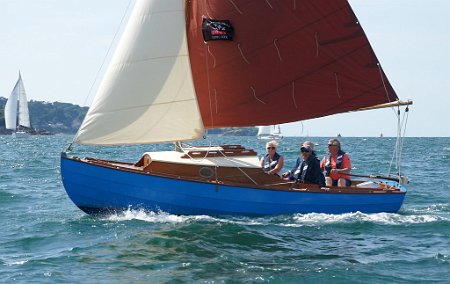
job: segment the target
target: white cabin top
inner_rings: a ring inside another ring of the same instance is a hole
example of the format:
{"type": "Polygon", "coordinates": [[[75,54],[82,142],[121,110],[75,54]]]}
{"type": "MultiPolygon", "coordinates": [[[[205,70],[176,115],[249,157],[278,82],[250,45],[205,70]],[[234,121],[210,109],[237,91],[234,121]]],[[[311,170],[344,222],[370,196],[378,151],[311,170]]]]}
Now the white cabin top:
{"type": "Polygon", "coordinates": [[[221,147],[211,147],[206,149],[204,148],[198,149],[198,153],[195,148],[189,148],[189,151],[185,151],[181,152],[175,151],[148,152],[144,153],[149,155],[152,161],[167,162],[180,164],[199,165],[208,166],[231,167],[257,168],[261,168],[259,160],[257,155],[251,155],[253,154],[235,156],[223,156],[220,152],[227,154],[221,147]],[[211,156],[211,154],[216,154],[216,156],[211,156]]]}

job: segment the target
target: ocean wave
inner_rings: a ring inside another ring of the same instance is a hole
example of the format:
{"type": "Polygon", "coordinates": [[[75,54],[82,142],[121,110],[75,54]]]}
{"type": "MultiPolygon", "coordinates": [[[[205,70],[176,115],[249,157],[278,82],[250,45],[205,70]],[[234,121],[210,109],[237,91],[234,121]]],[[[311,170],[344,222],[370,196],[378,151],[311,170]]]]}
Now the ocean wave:
{"type": "Polygon", "coordinates": [[[426,206],[422,207],[416,207],[408,208],[405,212],[405,213],[412,214],[430,214],[439,215],[446,214],[450,213],[450,205],[448,204],[438,203],[436,204],[430,204],[426,206]]]}
{"type": "Polygon", "coordinates": [[[110,221],[123,221],[138,220],[153,223],[184,223],[192,221],[209,221],[213,219],[212,217],[205,215],[196,215],[192,216],[176,215],[161,211],[153,212],[155,211],[148,211],[141,209],[137,210],[133,209],[129,209],[123,212],[109,215],[105,218],[110,221]]]}
{"type": "Polygon", "coordinates": [[[126,211],[108,216],[106,220],[118,222],[136,220],[154,223],[182,223],[205,222],[213,222],[249,226],[274,226],[291,227],[318,226],[338,224],[367,223],[371,223],[381,225],[407,225],[440,222],[450,222],[450,216],[443,215],[437,213],[448,210],[448,205],[443,204],[433,206],[423,209],[411,209],[402,213],[372,213],[368,214],[359,212],[340,214],[333,214],[317,213],[271,216],[254,217],[240,216],[226,216],[218,217],[206,215],[176,215],[161,211],[150,211],[129,209],[126,211]]]}
{"type": "Polygon", "coordinates": [[[8,266],[20,266],[25,264],[30,260],[4,260],[5,265],[8,266]]]}
{"type": "Polygon", "coordinates": [[[286,217],[281,218],[272,216],[264,217],[231,216],[221,216],[221,217],[206,215],[177,215],[162,211],[149,211],[141,209],[128,209],[126,211],[109,215],[105,218],[109,221],[119,222],[126,221],[137,220],[152,223],[187,223],[202,222],[219,223],[252,226],[256,226],[267,225],[275,223],[280,223],[276,220],[282,220],[286,217]]]}
{"type": "Polygon", "coordinates": [[[386,213],[365,214],[360,212],[349,213],[334,215],[336,214],[321,214],[317,213],[307,214],[300,214],[294,217],[296,223],[292,224],[293,226],[300,225],[311,225],[340,224],[364,222],[385,225],[404,225],[428,223],[443,221],[450,221],[450,218],[433,214],[412,214],[386,213]]]}

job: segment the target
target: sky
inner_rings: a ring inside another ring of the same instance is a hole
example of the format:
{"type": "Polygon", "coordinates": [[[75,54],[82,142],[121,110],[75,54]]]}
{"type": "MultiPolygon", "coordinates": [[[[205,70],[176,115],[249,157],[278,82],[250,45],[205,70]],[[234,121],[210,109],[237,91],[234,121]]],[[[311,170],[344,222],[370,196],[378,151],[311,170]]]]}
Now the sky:
{"type": "MultiPolygon", "coordinates": [[[[0,97],[8,97],[14,86],[20,69],[29,100],[66,102],[84,106],[90,104],[125,24],[120,22],[128,17],[135,0],[0,0],[0,97]]],[[[349,0],[383,68],[400,99],[415,101],[410,108],[405,134],[410,137],[450,137],[450,39],[450,0],[349,0]]],[[[397,118],[393,109],[385,109],[335,115],[322,118],[280,125],[285,136],[334,136],[339,133],[343,136],[371,137],[380,135],[395,136],[397,132],[397,118]]]]}

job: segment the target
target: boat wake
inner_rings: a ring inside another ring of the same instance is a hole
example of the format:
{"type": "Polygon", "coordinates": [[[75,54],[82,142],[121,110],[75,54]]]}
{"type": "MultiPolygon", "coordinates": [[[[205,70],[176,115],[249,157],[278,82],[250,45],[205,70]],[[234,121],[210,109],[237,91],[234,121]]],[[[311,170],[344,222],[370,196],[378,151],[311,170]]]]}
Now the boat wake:
{"type": "Polygon", "coordinates": [[[434,214],[409,214],[387,213],[366,214],[359,212],[354,213],[348,213],[336,215],[330,214],[317,214],[315,213],[299,215],[294,216],[295,223],[289,226],[298,226],[336,224],[368,223],[371,223],[381,225],[407,225],[429,223],[444,221],[450,221],[450,217],[445,217],[434,214]]]}
{"type": "Polygon", "coordinates": [[[196,215],[192,216],[176,215],[161,211],[153,212],[155,211],[148,211],[141,209],[137,209],[139,210],[129,208],[129,209],[123,212],[110,215],[107,216],[107,219],[111,221],[125,221],[138,220],[153,223],[185,223],[193,221],[209,221],[215,218],[205,215],[196,215]]]}
{"type": "Polygon", "coordinates": [[[381,225],[406,225],[421,224],[439,222],[450,222],[450,218],[448,205],[444,204],[437,204],[430,207],[418,209],[412,209],[404,210],[400,213],[376,213],[368,214],[359,212],[340,214],[331,214],[317,213],[271,216],[256,217],[240,216],[222,216],[218,217],[205,215],[176,215],[161,211],[146,211],[141,209],[137,210],[131,208],[123,212],[106,216],[107,220],[118,222],[136,220],[152,223],[194,223],[198,222],[217,223],[224,223],[248,226],[275,226],[290,227],[317,226],[341,224],[370,223],[381,225]]]}

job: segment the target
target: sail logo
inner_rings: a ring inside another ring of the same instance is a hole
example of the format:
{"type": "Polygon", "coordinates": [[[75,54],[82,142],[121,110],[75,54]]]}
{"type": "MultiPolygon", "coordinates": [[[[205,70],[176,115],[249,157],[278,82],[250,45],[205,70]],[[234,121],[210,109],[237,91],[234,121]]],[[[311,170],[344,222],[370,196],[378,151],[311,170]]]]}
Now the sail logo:
{"type": "Polygon", "coordinates": [[[232,41],[233,39],[234,33],[234,29],[229,20],[222,20],[204,19],[203,21],[202,28],[203,36],[205,41],[220,40],[225,40],[232,41]]]}

